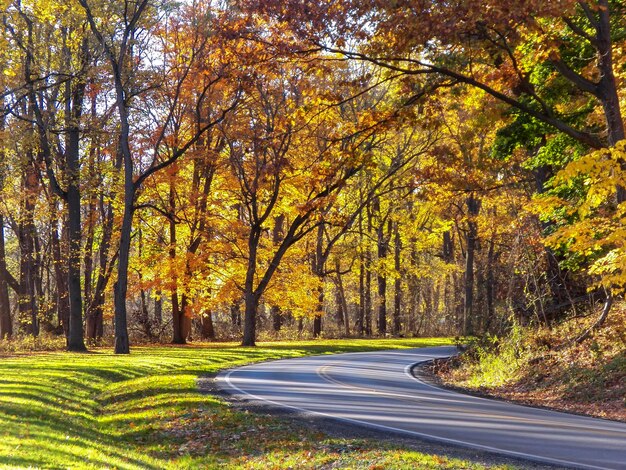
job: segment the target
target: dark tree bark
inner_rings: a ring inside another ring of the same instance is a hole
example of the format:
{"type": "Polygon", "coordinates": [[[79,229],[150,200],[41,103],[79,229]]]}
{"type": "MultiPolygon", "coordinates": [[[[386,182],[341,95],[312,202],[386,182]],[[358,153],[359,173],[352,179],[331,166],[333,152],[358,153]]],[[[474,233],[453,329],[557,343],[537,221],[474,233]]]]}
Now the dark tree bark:
{"type": "Polygon", "coordinates": [[[13,334],[13,330],[10,305],[9,290],[8,292],[9,282],[6,273],[8,273],[6,263],[5,241],[4,232],[4,219],[2,214],[0,214],[0,339],[7,339],[11,338],[13,334]]]}
{"type": "Polygon", "coordinates": [[[362,211],[359,215],[359,268],[359,300],[357,321],[355,327],[356,331],[359,336],[363,336],[365,331],[365,257],[363,251],[363,218],[362,211]]]}
{"type": "MultiPolygon", "coordinates": [[[[68,286],[67,264],[65,261],[67,258],[67,252],[63,250],[61,241],[67,233],[66,224],[63,224],[61,240],[58,234],[58,220],[51,220],[51,232],[50,237],[54,269],[56,281],[56,297],[55,301],[57,314],[57,324],[61,326],[66,339],[69,337],[69,328],[70,308],[68,286]]],[[[50,211],[54,211],[54,206],[50,211]]]]}
{"type": "Polygon", "coordinates": [[[258,299],[252,290],[245,293],[244,301],[245,305],[244,316],[244,326],[242,346],[256,346],[256,327],[258,304],[258,299]]]}
{"type": "MultiPolygon", "coordinates": [[[[46,101],[41,91],[35,91],[32,79],[32,69],[34,65],[33,22],[24,14],[26,20],[28,33],[25,65],[26,87],[28,91],[28,115],[31,121],[35,123],[39,142],[38,152],[45,165],[51,191],[59,197],[67,204],[68,214],[68,236],[67,278],[69,306],[69,327],[66,331],[67,341],[67,349],[71,351],[86,351],[83,336],[81,279],[80,275],[81,263],[81,247],[82,233],[81,229],[80,170],[79,166],[80,144],[80,124],[86,83],[80,74],[70,80],[65,81],[64,97],[65,105],[65,131],[64,167],[68,186],[66,191],[62,190],[57,179],[52,162],[52,151],[49,139],[49,124],[41,107],[46,101]]],[[[67,42],[68,30],[62,27],[63,45],[62,51],[65,69],[71,70],[71,59],[67,42]]],[[[84,39],[79,59],[84,69],[88,61],[88,41],[84,39]]]]}
{"type": "MultiPolygon", "coordinates": [[[[13,330],[9,292],[9,274],[7,269],[5,244],[4,225],[4,215],[0,212],[0,339],[7,339],[11,338],[13,334],[13,330]]],[[[5,118],[4,114],[0,118],[0,132],[4,131],[5,127],[5,118]]],[[[2,148],[0,146],[0,161],[3,161],[5,156],[2,148]]],[[[4,185],[3,177],[0,173],[0,192],[4,185]]],[[[4,108],[4,99],[0,99],[0,106],[4,108]]]]}
{"type": "Polygon", "coordinates": [[[336,263],[335,267],[336,273],[336,285],[338,312],[337,317],[338,325],[340,329],[343,327],[343,331],[346,337],[350,337],[350,327],[348,303],[346,297],[344,285],[341,271],[339,258],[336,258],[336,263]]]}
{"type": "Polygon", "coordinates": [[[248,241],[248,261],[244,289],[244,302],[245,306],[244,313],[244,322],[242,346],[255,346],[256,342],[256,326],[258,305],[260,296],[257,293],[259,289],[255,289],[254,282],[257,260],[257,253],[258,245],[261,234],[260,226],[251,226],[248,241]]]}
{"type": "Polygon", "coordinates": [[[201,338],[204,340],[215,340],[215,334],[213,320],[213,313],[209,310],[204,313],[201,318],[201,338]]]}
{"type": "Polygon", "coordinates": [[[371,255],[369,249],[366,256],[365,293],[364,305],[365,315],[365,332],[366,336],[372,336],[372,290],[371,259],[371,255]]]}
{"type": "Polygon", "coordinates": [[[162,316],[163,306],[162,293],[160,289],[157,289],[155,293],[154,306],[154,314],[155,324],[160,327],[162,324],[162,316]]]}
{"type": "Polygon", "coordinates": [[[452,263],[454,256],[454,246],[452,240],[451,232],[449,230],[443,233],[443,239],[442,256],[443,260],[447,263],[452,263]]]}
{"type": "Polygon", "coordinates": [[[282,326],[282,322],[283,320],[281,311],[280,307],[276,306],[272,306],[270,310],[270,312],[272,320],[272,330],[276,333],[280,332],[282,326]]]}
{"type": "Polygon", "coordinates": [[[135,189],[133,179],[133,164],[129,141],[130,130],[127,105],[121,75],[116,80],[117,105],[120,118],[121,129],[119,142],[124,164],[124,188],[122,224],[120,230],[119,252],[118,259],[118,275],[114,287],[114,298],[115,346],[114,350],[116,354],[130,354],[130,348],[127,323],[127,307],[126,302],[128,286],[128,273],[130,253],[132,224],[134,208],[135,189]]]}
{"type": "Polygon", "coordinates": [[[387,217],[381,217],[380,202],[378,197],[374,199],[373,210],[380,220],[377,229],[377,254],[380,267],[379,267],[377,275],[378,299],[378,318],[377,325],[378,335],[385,336],[387,332],[387,276],[383,264],[387,257],[389,245],[389,238],[391,230],[391,220],[386,221],[387,217]],[[387,232],[385,235],[385,226],[388,225],[387,232]]]}
{"type": "MultiPolygon", "coordinates": [[[[368,336],[372,336],[373,329],[372,328],[372,274],[371,270],[372,262],[372,256],[369,243],[366,245],[365,262],[365,299],[364,303],[365,315],[365,334],[368,336]]],[[[370,206],[368,204],[367,209],[367,230],[368,236],[372,231],[372,215],[370,206]]]]}
{"type": "MultiPolygon", "coordinates": [[[[172,344],[186,344],[186,339],[184,321],[184,312],[179,302],[178,283],[177,273],[173,272],[172,286],[170,294],[171,296],[173,333],[172,344]]],[[[177,226],[175,218],[176,210],[176,201],[174,183],[170,180],[169,197],[169,232],[170,237],[169,244],[169,253],[170,261],[173,263],[177,255],[177,226]]]]}
{"type": "MultiPolygon", "coordinates": [[[[82,352],[86,350],[83,331],[83,311],[81,285],[81,248],[82,236],[81,213],[80,178],[80,128],[79,124],[81,119],[86,82],[80,78],[72,89],[71,82],[67,82],[67,107],[69,112],[67,121],[68,131],[66,150],[68,226],[69,239],[68,244],[68,287],[70,310],[68,342],[67,347],[68,351],[82,352]]],[[[82,54],[86,54],[86,39],[82,54]]],[[[86,56],[82,60],[87,61],[86,56]]]]}
{"type": "Polygon", "coordinates": [[[486,304],[486,316],[484,330],[488,332],[495,317],[495,274],[494,276],[496,258],[495,251],[495,234],[492,234],[489,244],[487,259],[487,268],[485,284],[486,304]]]}
{"type": "Polygon", "coordinates": [[[319,312],[323,312],[324,302],[324,288],[322,284],[318,288],[318,300],[317,313],[314,317],[313,322],[313,337],[317,338],[321,335],[322,329],[322,316],[319,312]]]}
{"type": "Polygon", "coordinates": [[[338,331],[342,331],[344,328],[345,316],[344,307],[340,290],[339,289],[339,281],[335,279],[335,303],[336,307],[335,314],[335,319],[338,329],[338,331]]]}
{"type": "Polygon", "coordinates": [[[18,305],[20,326],[25,333],[34,336],[39,335],[38,305],[36,287],[36,278],[38,274],[36,259],[35,246],[36,229],[34,221],[35,199],[38,192],[37,176],[33,166],[33,153],[29,151],[28,162],[22,184],[24,189],[19,228],[20,260],[20,283],[18,305]]]}
{"type": "Polygon", "coordinates": [[[399,228],[399,224],[396,222],[394,229],[395,234],[394,241],[394,266],[396,273],[394,284],[394,299],[393,322],[393,335],[400,335],[402,325],[401,318],[402,294],[401,260],[401,252],[402,246],[399,228]]]}
{"type": "Polygon", "coordinates": [[[359,301],[358,305],[357,318],[355,328],[356,332],[359,336],[363,336],[365,331],[365,262],[363,254],[360,251],[359,256],[359,301]]]}
{"type": "Polygon", "coordinates": [[[87,208],[87,222],[84,255],[83,259],[84,269],[83,278],[84,287],[83,296],[85,307],[85,323],[87,323],[88,309],[92,302],[93,298],[93,278],[95,230],[96,216],[96,198],[91,196],[87,208]]]}
{"type": "Polygon", "coordinates": [[[152,324],[150,320],[148,306],[148,301],[145,289],[140,289],[140,305],[138,319],[139,322],[143,328],[144,333],[147,339],[151,341],[155,338],[152,330],[152,324]]]}
{"type": "Polygon", "coordinates": [[[241,313],[240,302],[233,302],[230,307],[231,322],[233,326],[240,327],[241,325],[241,313]]]}
{"type": "MultiPolygon", "coordinates": [[[[274,226],[273,233],[272,237],[274,245],[276,246],[282,241],[283,237],[283,227],[285,219],[285,216],[282,214],[274,218],[274,226]]],[[[275,333],[279,332],[281,330],[283,319],[282,313],[280,307],[276,306],[272,306],[270,310],[272,321],[272,328],[275,333]]]]}
{"type": "Polygon", "coordinates": [[[313,260],[313,272],[317,275],[319,284],[318,289],[318,302],[315,315],[313,321],[313,337],[316,338],[320,336],[322,331],[322,313],[324,309],[324,293],[325,271],[326,257],[323,249],[324,237],[324,228],[323,224],[319,224],[317,231],[316,242],[316,248],[313,260]]]}
{"type": "MultiPolygon", "coordinates": [[[[39,335],[38,305],[36,288],[38,271],[37,269],[36,236],[36,227],[34,221],[35,203],[40,190],[39,184],[38,163],[35,158],[35,152],[32,146],[35,140],[35,130],[32,126],[27,129],[27,146],[24,150],[25,154],[21,185],[23,190],[20,208],[18,234],[20,249],[20,284],[18,300],[18,307],[20,328],[27,334],[34,336],[39,335]]],[[[35,122],[35,113],[37,109],[37,101],[33,89],[32,79],[33,55],[33,26],[31,21],[24,17],[27,23],[27,41],[24,65],[24,76],[28,91],[28,100],[23,106],[23,112],[29,122],[35,122]]]]}
{"type": "Polygon", "coordinates": [[[180,297],[180,310],[182,317],[182,334],[186,342],[193,342],[192,317],[189,304],[188,297],[184,292],[180,297]]]}
{"type": "Polygon", "coordinates": [[[466,246],[466,261],[464,283],[464,294],[463,324],[462,331],[463,335],[467,336],[473,333],[474,313],[474,263],[475,253],[478,235],[478,227],[475,218],[479,214],[481,201],[471,194],[466,200],[468,220],[467,221],[466,246]]]}
{"type": "Polygon", "coordinates": [[[111,203],[105,206],[103,197],[101,195],[99,203],[102,222],[102,237],[100,243],[98,255],[98,274],[93,292],[92,300],[87,308],[86,317],[87,328],[86,329],[87,338],[94,343],[98,343],[103,335],[103,311],[105,299],[105,293],[112,271],[115,259],[109,260],[109,254],[114,220],[113,207],[111,203]]]}
{"type": "MultiPolygon", "coordinates": [[[[597,85],[597,98],[602,102],[607,128],[608,145],[611,147],[625,138],[624,124],[621,109],[617,83],[614,72],[613,57],[613,47],[611,35],[611,8],[608,0],[598,0],[597,17],[592,23],[596,31],[596,40],[594,45],[597,49],[598,63],[598,68],[600,72],[600,80],[597,85]]],[[[620,184],[617,188],[617,203],[626,202],[626,188],[620,184]]],[[[626,162],[621,161],[622,170],[626,170],[626,162]]],[[[612,303],[606,302],[610,309],[612,303]]]]}

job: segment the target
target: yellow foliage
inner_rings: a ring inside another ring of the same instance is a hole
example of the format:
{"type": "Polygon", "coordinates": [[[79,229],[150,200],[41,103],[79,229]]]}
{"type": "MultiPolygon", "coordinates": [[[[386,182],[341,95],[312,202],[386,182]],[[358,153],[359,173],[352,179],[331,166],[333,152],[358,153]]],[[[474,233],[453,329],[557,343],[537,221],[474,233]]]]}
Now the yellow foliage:
{"type": "Polygon", "coordinates": [[[596,284],[612,290],[617,293],[623,292],[626,286],[626,216],[626,202],[617,203],[617,188],[626,185],[626,173],[623,167],[626,156],[626,141],[622,140],[613,148],[594,151],[571,163],[558,173],[554,179],[554,187],[571,189],[582,184],[583,194],[579,199],[568,199],[552,196],[544,196],[536,198],[532,206],[534,213],[545,215],[559,211],[573,221],[560,225],[557,230],[546,239],[547,244],[554,247],[566,246],[570,251],[588,259],[587,273],[596,278],[596,284]]]}

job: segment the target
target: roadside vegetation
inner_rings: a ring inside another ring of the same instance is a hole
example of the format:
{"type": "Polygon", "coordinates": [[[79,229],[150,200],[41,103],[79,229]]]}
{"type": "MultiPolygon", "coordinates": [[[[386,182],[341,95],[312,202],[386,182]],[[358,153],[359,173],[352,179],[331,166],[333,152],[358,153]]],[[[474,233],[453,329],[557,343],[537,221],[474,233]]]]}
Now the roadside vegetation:
{"type": "Polygon", "coordinates": [[[553,327],[522,327],[514,326],[509,334],[503,337],[489,336],[471,343],[466,353],[456,359],[435,364],[434,370],[445,384],[468,389],[511,400],[573,412],[582,413],[604,418],[626,421],[626,305],[622,303],[614,307],[614,312],[602,327],[584,341],[577,343],[576,338],[592,324],[591,317],[572,317],[553,327]]]}
{"type": "Polygon", "coordinates": [[[136,347],[132,356],[122,356],[99,350],[88,354],[42,353],[5,357],[0,363],[0,468],[74,468],[160,469],[207,468],[401,468],[486,468],[480,465],[366,440],[333,438],[290,421],[236,410],[217,397],[200,393],[196,382],[199,376],[215,374],[218,370],[251,362],[313,354],[442,345],[451,343],[446,339],[413,339],[409,340],[357,340],[266,343],[255,349],[238,347],[234,344],[207,344],[183,347],[136,347]]]}

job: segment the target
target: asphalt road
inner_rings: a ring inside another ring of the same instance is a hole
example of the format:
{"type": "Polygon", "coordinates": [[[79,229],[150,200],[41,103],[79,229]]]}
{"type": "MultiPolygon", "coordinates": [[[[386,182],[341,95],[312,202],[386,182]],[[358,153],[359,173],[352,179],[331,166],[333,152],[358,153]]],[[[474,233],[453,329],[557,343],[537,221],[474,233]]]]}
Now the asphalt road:
{"type": "Polygon", "coordinates": [[[454,354],[456,350],[452,346],[306,357],[261,363],[221,372],[216,379],[221,389],[239,397],[385,431],[443,442],[571,468],[602,469],[626,469],[626,424],[533,408],[469,396],[435,387],[412,377],[411,368],[417,363],[454,354]]]}

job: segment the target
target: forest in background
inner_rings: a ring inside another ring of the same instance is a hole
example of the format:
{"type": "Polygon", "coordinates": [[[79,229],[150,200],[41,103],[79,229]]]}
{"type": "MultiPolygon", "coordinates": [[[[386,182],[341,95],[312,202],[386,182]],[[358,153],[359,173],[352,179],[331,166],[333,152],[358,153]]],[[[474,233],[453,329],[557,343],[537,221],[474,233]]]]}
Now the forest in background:
{"type": "MultiPolygon", "coordinates": [[[[172,2],[157,0],[115,1],[4,1],[0,42],[1,85],[0,148],[0,337],[51,334],[66,338],[68,350],[80,351],[114,337],[116,353],[129,353],[130,341],[170,341],[180,345],[191,339],[242,339],[244,346],[268,337],[474,335],[506,332],[513,324],[550,326],[570,316],[597,314],[591,328],[600,327],[623,292],[626,263],[624,244],[624,81],[625,6],[619,1],[510,2],[457,0],[452,2],[353,0],[326,2],[253,0],[172,2]]],[[[590,331],[581,329],[573,338],[583,341],[590,331]]]]}

